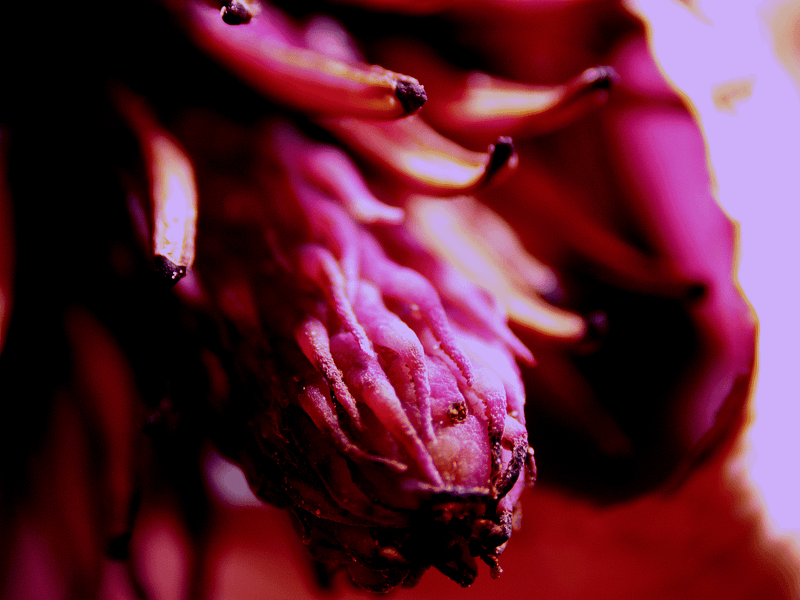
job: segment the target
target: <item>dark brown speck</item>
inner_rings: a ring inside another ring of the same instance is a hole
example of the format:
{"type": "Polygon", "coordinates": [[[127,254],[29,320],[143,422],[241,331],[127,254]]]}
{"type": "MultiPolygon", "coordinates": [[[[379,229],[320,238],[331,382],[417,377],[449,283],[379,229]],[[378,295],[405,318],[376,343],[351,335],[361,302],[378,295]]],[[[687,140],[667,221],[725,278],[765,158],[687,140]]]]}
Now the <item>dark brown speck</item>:
{"type": "Polygon", "coordinates": [[[427,95],[422,85],[415,81],[411,80],[398,80],[396,84],[395,95],[403,108],[405,114],[409,115],[418,111],[424,104],[427,100],[427,95]]]}
{"type": "Polygon", "coordinates": [[[239,25],[249,23],[253,15],[245,5],[237,0],[232,0],[224,5],[221,10],[221,15],[224,22],[230,25],[239,25]]]}
{"type": "Polygon", "coordinates": [[[465,421],[467,417],[467,408],[465,402],[457,402],[450,406],[447,411],[447,415],[450,420],[455,423],[460,423],[465,421]]]}

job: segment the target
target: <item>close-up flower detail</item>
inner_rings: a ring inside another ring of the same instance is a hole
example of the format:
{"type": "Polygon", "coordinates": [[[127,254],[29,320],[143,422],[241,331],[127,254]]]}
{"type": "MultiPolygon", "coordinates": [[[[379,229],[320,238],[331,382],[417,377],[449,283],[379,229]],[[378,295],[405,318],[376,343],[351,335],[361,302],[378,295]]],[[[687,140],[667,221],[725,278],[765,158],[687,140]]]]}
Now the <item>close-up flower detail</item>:
{"type": "Polygon", "coordinates": [[[503,574],[503,554],[526,524],[549,516],[522,510],[536,482],[586,502],[613,505],[682,481],[732,441],[742,422],[754,366],[755,319],[735,280],[736,231],[712,195],[702,136],[684,99],[664,80],[648,50],[643,23],[616,0],[448,2],[269,2],[265,0],[128,0],[103,7],[102,26],[88,7],[48,6],[36,28],[56,51],[41,59],[34,36],[17,41],[11,30],[27,8],[14,6],[2,26],[6,55],[21,56],[6,69],[9,88],[0,99],[0,383],[8,413],[2,428],[4,466],[0,482],[0,587],[11,598],[157,598],[172,585],[180,597],[215,598],[219,516],[236,510],[217,467],[242,470],[260,511],[268,504],[290,513],[317,589],[341,590],[340,573],[372,593],[414,586],[432,566],[465,588],[486,568],[493,579],[503,574]],[[157,548],[172,548],[170,568],[152,566],[157,548]]]}

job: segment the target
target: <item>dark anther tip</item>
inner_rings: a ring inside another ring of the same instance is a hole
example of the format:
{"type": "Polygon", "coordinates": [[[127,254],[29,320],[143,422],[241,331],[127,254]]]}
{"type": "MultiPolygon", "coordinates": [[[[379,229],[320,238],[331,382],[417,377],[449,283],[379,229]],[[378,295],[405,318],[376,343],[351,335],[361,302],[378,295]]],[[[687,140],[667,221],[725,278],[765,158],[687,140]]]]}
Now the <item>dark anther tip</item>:
{"type": "Polygon", "coordinates": [[[406,115],[412,114],[418,111],[424,104],[427,100],[427,95],[422,85],[415,81],[411,80],[397,80],[395,91],[395,95],[399,101],[406,115]]]}
{"type": "Polygon", "coordinates": [[[490,145],[488,150],[490,157],[485,171],[484,180],[491,178],[497,172],[510,162],[515,155],[515,150],[513,142],[510,137],[500,137],[494,144],[490,145]]]}
{"type": "Polygon", "coordinates": [[[620,76],[614,68],[610,66],[600,66],[592,69],[591,84],[595,89],[608,90],[613,86],[618,84],[620,80],[620,76]]]}
{"type": "Polygon", "coordinates": [[[173,286],[186,275],[187,271],[186,267],[177,265],[167,258],[161,255],[156,255],[154,260],[157,273],[169,284],[173,286]]]}
{"type": "Polygon", "coordinates": [[[221,15],[222,19],[226,24],[233,25],[239,25],[249,23],[253,15],[245,5],[238,0],[232,0],[224,5],[221,10],[221,15]]]}

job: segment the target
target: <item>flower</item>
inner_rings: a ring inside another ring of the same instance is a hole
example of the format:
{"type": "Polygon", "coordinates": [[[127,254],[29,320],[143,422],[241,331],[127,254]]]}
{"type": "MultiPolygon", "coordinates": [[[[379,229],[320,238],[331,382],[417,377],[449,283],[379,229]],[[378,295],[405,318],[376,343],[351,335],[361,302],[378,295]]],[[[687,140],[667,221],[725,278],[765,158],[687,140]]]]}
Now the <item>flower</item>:
{"type": "Polygon", "coordinates": [[[72,11],[55,7],[41,26],[56,41],[81,32],[71,52],[44,64],[26,60],[11,76],[18,85],[2,107],[8,142],[8,207],[16,222],[3,237],[15,251],[5,278],[3,326],[8,332],[0,366],[4,390],[19,390],[12,402],[26,439],[21,464],[3,479],[22,573],[8,584],[25,589],[35,571],[54,573],[51,594],[98,595],[105,555],[129,561],[133,585],[143,587],[141,521],[165,504],[183,556],[201,544],[210,511],[203,457],[211,447],[241,465],[257,497],[291,511],[324,579],[343,567],[357,584],[376,592],[414,583],[432,565],[464,586],[474,581],[479,557],[499,575],[499,557],[519,521],[519,498],[536,476],[528,439],[536,441],[553,479],[604,497],[633,494],[661,482],[728,425],[713,417],[723,404],[736,414],[752,370],[752,322],[732,281],[731,226],[713,205],[699,158],[699,137],[687,110],[652,69],[641,43],[641,26],[614,2],[580,2],[560,10],[532,5],[420,3],[410,9],[430,16],[383,17],[399,6],[328,7],[328,17],[298,8],[294,16],[266,2],[172,0],[159,4],[123,2],[104,17],[131,21],[126,31],[95,30],[72,11]],[[684,207],[671,183],[676,172],[685,173],[692,196],[684,207]],[[676,152],[653,156],[646,135],[657,141],[669,136],[676,152]],[[43,108],[44,84],[60,86],[61,102],[43,108]],[[587,35],[565,53],[562,29],[587,35]],[[534,26],[540,46],[513,61],[507,57],[528,46],[534,26]],[[26,367],[45,364],[46,374],[29,381],[26,367]],[[722,236],[719,244],[705,244],[697,229],[722,236]],[[146,42],[126,32],[153,31],[146,42]],[[369,65],[362,52],[392,69],[369,65]],[[684,163],[687,147],[698,160],[684,163]]]}

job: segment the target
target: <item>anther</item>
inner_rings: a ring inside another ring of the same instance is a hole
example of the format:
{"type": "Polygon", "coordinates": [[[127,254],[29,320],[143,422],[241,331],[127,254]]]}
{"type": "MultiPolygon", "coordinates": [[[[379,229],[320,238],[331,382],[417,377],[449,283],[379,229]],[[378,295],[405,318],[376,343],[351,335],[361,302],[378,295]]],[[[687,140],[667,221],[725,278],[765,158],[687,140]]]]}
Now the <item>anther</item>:
{"type": "Polygon", "coordinates": [[[418,111],[424,104],[427,100],[427,95],[422,85],[414,80],[408,80],[398,79],[396,83],[395,94],[401,105],[406,115],[412,114],[418,111]]]}
{"type": "Polygon", "coordinates": [[[511,137],[500,137],[489,149],[490,157],[484,175],[484,181],[489,180],[493,175],[504,167],[512,160],[515,155],[515,149],[511,137]]]}
{"type": "Polygon", "coordinates": [[[231,0],[230,2],[226,2],[221,11],[222,20],[227,24],[232,25],[239,25],[249,23],[253,15],[245,5],[238,0],[231,0]]]}
{"type": "Polygon", "coordinates": [[[155,255],[154,260],[157,273],[163,277],[165,281],[172,285],[174,285],[186,275],[187,271],[186,267],[177,265],[165,256],[161,255],[155,255]]]}

